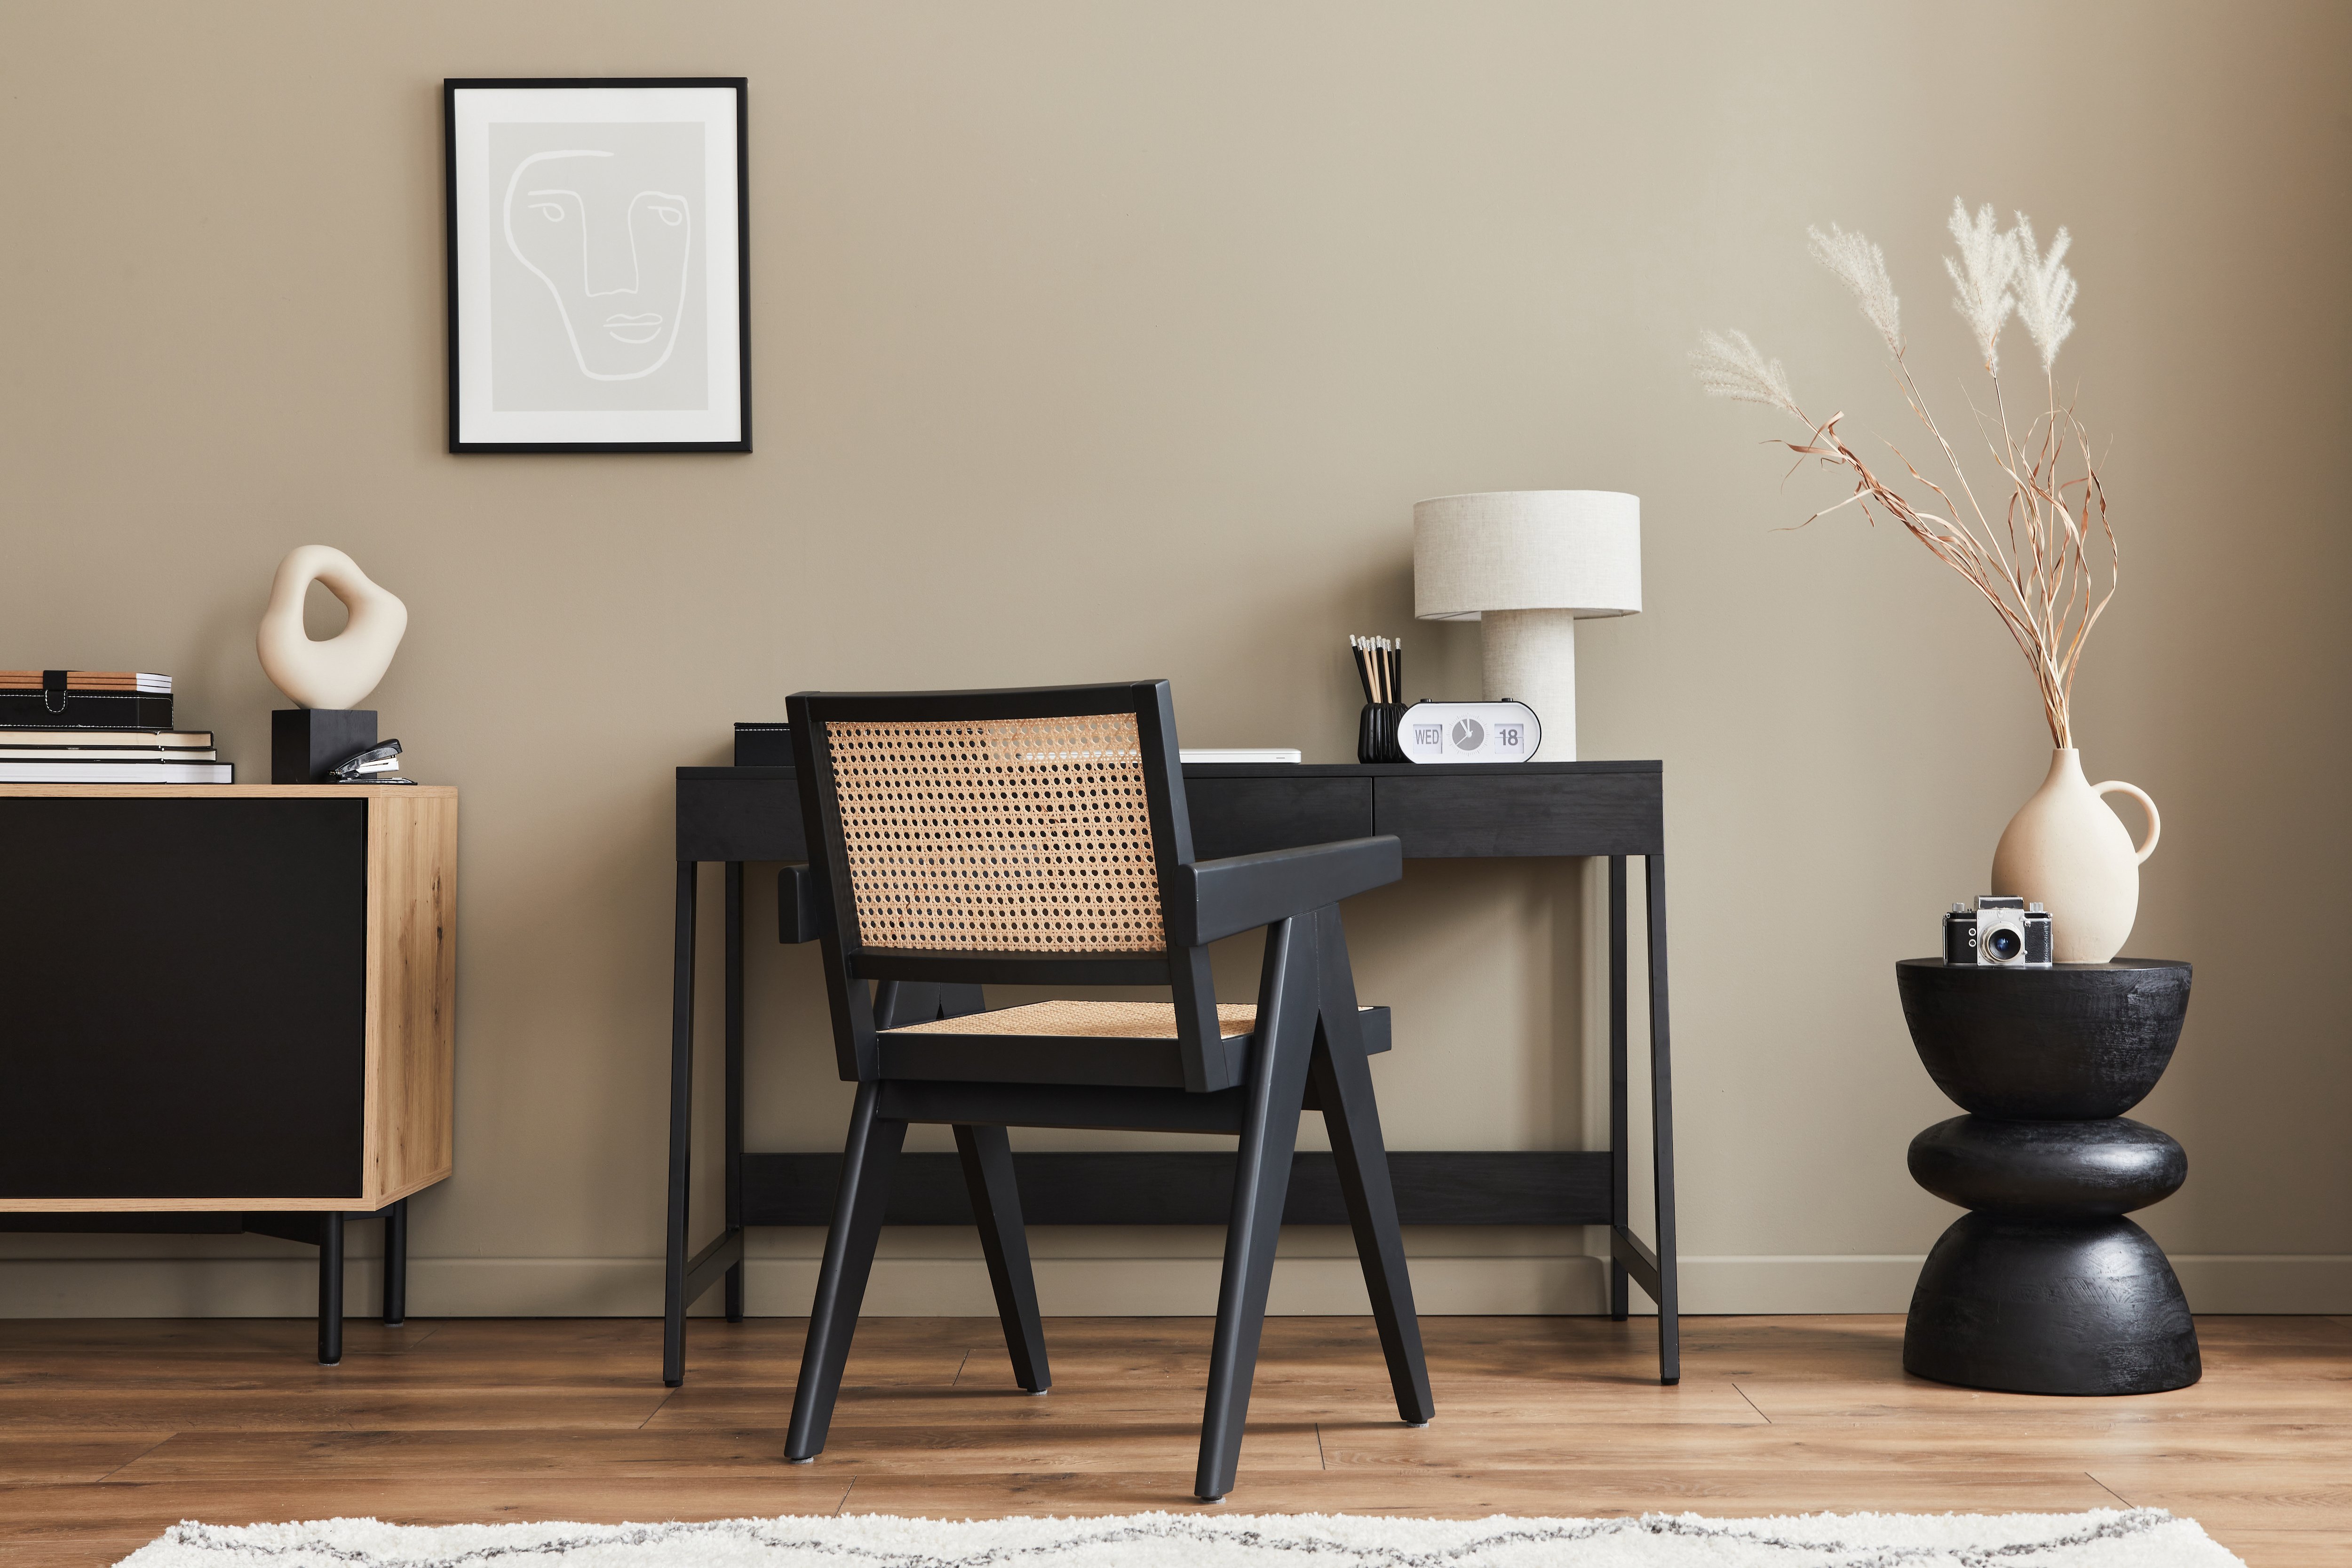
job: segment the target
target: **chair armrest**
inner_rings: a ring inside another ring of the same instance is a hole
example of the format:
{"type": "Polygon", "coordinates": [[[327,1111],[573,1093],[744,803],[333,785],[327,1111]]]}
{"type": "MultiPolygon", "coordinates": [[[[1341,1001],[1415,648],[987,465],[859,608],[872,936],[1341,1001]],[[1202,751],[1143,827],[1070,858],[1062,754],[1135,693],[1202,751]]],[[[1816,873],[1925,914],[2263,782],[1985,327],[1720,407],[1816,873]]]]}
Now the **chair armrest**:
{"type": "Polygon", "coordinates": [[[778,882],[779,912],[778,924],[780,942],[790,944],[816,941],[831,933],[834,917],[830,900],[808,864],[787,864],[780,869],[778,882]]]}
{"type": "Polygon", "coordinates": [[[1197,863],[1178,868],[1175,906],[1165,912],[1172,946],[1196,946],[1327,906],[1360,892],[1398,880],[1402,876],[1402,842],[1392,835],[1280,849],[1197,863]]]}

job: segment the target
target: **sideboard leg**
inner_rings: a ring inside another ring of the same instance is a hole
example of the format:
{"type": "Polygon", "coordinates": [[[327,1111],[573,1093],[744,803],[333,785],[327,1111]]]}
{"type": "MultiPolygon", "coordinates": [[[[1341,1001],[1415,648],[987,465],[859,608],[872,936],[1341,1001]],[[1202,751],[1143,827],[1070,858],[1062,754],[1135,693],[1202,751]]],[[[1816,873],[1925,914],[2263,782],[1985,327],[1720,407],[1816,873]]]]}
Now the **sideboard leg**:
{"type": "Polygon", "coordinates": [[[344,1236],[344,1215],[339,1211],[329,1211],[320,1215],[319,1246],[319,1288],[318,1362],[323,1365],[338,1365],[342,1355],[344,1236]]]}
{"type": "MultiPolygon", "coordinates": [[[[1614,1230],[1622,1231],[1630,1226],[1630,1182],[1628,1089],[1628,893],[1626,856],[1613,855],[1608,858],[1609,895],[1610,1116],[1609,1145],[1612,1163],[1612,1218],[1614,1230]]],[[[1615,1258],[1613,1244],[1609,1268],[1609,1310],[1612,1320],[1623,1322],[1629,1316],[1629,1275],[1623,1264],[1615,1258]]]]}
{"type": "Polygon", "coordinates": [[[387,1327],[401,1326],[404,1321],[407,1257],[407,1227],[406,1199],[398,1200],[383,1211],[384,1231],[383,1238],[383,1321],[387,1327]]]}
{"type": "MultiPolygon", "coordinates": [[[[742,1222],[743,1102],[745,1034],[744,903],[744,863],[730,862],[726,864],[724,1127],[725,1227],[729,1234],[740,1233],[742,1222]]],[[[740,1260],[728,1268],[724,1277],[724,1301],[727,1321],[740,1323],[744,1318],[745,1265],[740,1260]]]]}
{"type": "Polygon", "coordinates": [[[673,1008],[667,1234],[663,1383],[676,1388],[683,1384],[690,1148],[695,949],[698,864],[683,860],[677,864],[674,944],[673,1008]]]}
{"type": "Polygon", "coordinates": [[[1675,1221],[1668,1007],[1668,984],[1664,865],[1662,853],[1644,856],[1654,1174],[1661,1383],[1672,1385],[1679,1381],[1678,1265],[1675,1221]]]}

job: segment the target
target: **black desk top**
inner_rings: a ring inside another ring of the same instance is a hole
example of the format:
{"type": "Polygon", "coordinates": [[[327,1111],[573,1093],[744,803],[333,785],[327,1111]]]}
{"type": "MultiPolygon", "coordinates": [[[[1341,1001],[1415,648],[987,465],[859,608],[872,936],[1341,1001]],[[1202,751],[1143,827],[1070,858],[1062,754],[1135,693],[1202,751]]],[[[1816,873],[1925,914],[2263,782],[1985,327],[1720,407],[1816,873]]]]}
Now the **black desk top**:
{"type": "MultiPolygon", "coordinates": [[[[1521,776],[1577,775],[1616,773],[1662,773],[1663,763],[1655,760],[1554,763],[1432,763],[1374,764],[1350,763],[1213,763],[1187,762],[1181,765],[1185,778],[1395,777],[1431,775],[1470,776],[1521,776]]],[[[795,779],[794,766],[786,765],[680,766],[676,771],[678,780],[729,780],[795,779]]]]}
{"type": "MultiPolygon", "coordinates": [[[[1381,834],[1397,834],[1408,858],[1570,857],[1663,853],[1663,764],[1655,760],[1549,763],[1369,764],[1186,763],[1183,768],[1198,858],[1205,858],[1381,834]]],[[[678,767],[677,858],[701,861],[799,861],[806,859],[794,769],[789,766],[678,767]]]]}

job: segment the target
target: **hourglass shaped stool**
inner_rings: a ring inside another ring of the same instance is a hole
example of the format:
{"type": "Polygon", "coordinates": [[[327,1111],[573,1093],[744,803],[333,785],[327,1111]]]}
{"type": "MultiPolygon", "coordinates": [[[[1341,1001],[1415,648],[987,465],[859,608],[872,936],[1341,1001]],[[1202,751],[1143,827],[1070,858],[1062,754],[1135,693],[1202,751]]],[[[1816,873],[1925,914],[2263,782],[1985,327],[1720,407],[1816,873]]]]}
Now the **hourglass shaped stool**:
{"type": "Polygon", "coordinates": [[[2187,1155],[2169,1135],[2122,1116],[2151,1091],[2171,1058],[2184,1022],[2192,968],[2181,963],[2122,959],[2032,969],[1909,960],[1897,963],[1898,985],[1913,1041],[1936,1084],[1969,1114],[1927,1128],[1909,1146],[1909,1172],[1928,1192],[1973,1211],[1952,1225],[1931,1250],[1916,1289],[1905,1334],[1905,1370],[1940,1382],[2014,1392],[2061,1394],[2145,1394],[2189,1385],[2202,1374],[2196,1332],[2183,1292],[2161,1248],[2125,1215],[2166,1199],[2186,1180],[2187,1155]]]}

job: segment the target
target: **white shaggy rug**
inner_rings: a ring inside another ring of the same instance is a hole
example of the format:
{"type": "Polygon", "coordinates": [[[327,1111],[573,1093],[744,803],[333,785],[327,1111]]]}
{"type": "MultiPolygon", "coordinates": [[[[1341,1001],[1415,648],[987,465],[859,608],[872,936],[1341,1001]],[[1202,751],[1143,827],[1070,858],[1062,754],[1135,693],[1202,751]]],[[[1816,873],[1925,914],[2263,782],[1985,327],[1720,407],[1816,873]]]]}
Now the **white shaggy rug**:
{"type": "Polygon", "coordinates": [[[2154,1509],[2059,1514],[1962,1515],[1863,1514],[1732,1520],[1658,1514],[1616,1521],[1495,1517],[1475,1522],[1352,1516],[1139,1515],[1103,1518],[949,1521],[877,1516],[823,1516],[607,1526],[559,1523],[408,1527],[360,1519],[230,1528],[184,1522],[124,1560],[119,1568],[2222,1568],[2242,1563],[2189,1521],[2154,1509]]]}

